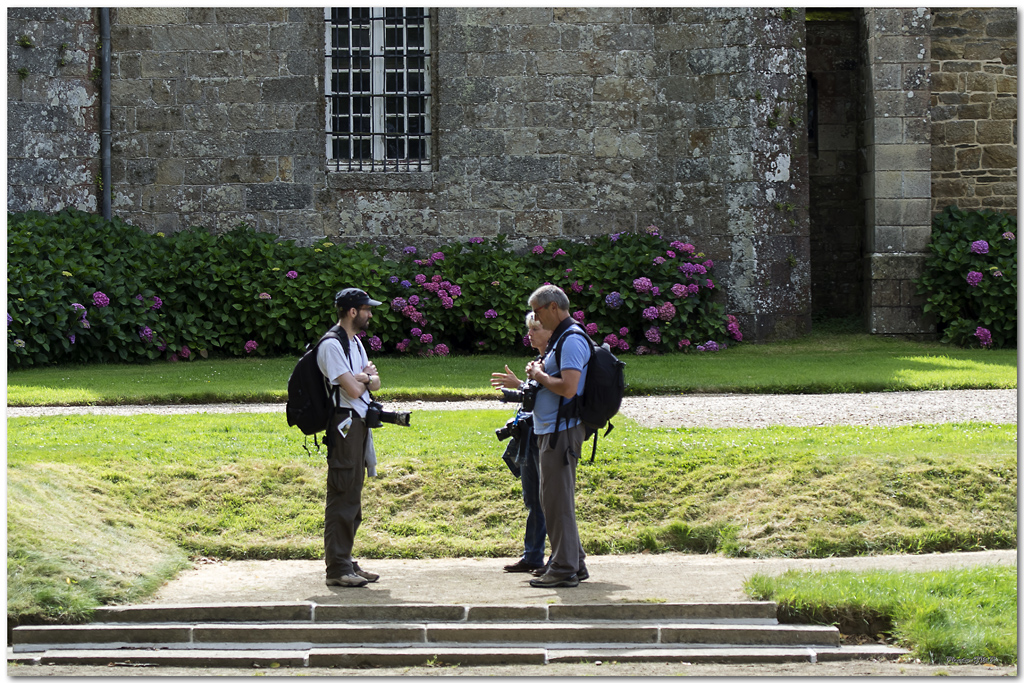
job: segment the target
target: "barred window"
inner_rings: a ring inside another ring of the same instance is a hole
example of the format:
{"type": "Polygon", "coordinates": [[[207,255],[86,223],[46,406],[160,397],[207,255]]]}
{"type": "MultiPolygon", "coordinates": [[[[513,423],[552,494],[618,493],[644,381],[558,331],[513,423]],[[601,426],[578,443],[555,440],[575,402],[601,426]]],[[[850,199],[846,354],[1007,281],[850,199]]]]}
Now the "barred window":
{"type": "Polygon", "coordinates": [[[429,15],[424,8],[329,8],[325,10],[326,42],[325,73],[326,119],[326,152],[328,171],[409,171],[430,170],[429,62],[430,56],[429,15]]]}

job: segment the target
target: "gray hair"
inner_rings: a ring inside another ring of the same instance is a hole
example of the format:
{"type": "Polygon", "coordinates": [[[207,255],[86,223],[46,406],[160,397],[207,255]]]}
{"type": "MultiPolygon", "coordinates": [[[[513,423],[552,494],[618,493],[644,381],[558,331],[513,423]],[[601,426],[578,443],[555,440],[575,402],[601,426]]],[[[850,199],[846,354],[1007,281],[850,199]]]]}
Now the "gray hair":
{"type": "Polygon", "coordinates": [[[570,304],[567,296],[562,289],[554,285],[548,284],[537,288],[530,296],[527,303],[533,308],[537,308],[545,306],[553,302],[557,303],[558,308],[564,311],[568,311],[570,304]]]}
{"type": "Polygon", "coordinates": [[[542,329],[543,326],[541,322],[535,318],[533,311],[531,311],[526,314],[525,320],[526,322],[526,327],[530,330],[537,330],[542,329]]]}

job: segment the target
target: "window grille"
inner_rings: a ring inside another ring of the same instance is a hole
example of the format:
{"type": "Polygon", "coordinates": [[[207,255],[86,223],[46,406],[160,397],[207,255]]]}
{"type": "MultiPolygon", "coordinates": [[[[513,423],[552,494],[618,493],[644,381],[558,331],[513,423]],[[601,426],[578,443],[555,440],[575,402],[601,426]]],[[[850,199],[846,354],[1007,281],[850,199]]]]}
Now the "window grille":
{"type": "Polygon", "coordinates": [[[329,8],[325,10],[326,42],[325,71],[326,119],[326,154],[328,171],[430,171],[430,62],[429,13],[423,8],[329,8]]]}

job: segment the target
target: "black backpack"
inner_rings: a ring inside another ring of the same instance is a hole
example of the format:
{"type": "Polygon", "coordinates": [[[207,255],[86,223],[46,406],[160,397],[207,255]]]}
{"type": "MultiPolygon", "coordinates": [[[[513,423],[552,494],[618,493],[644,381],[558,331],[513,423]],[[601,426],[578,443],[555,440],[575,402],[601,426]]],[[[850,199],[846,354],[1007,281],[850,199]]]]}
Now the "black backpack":
{"type": "MultiPolygon", "coordinates": [[[[614,427],[609,420],[618,413],[624,394],[624,363],[613,354],[607,344],[598,345],[579,327],[572,325],[558,339],[554,350],[557,364],[561,369],[561,348],[567,335],[574,334],[584,337],[589,343],[591,350],[591,357],[587,364],[587,374],[583,393],[565,403],[566,411],[564,419],[576,416],[585,426],[585,439],[593,435],[594,441],[590,462],[595,461],[598,431],[607,425],[606,437],[614,427]]],[[[562,418],[562,405],[560,401],[559,413],[562,418]]]]}
{"type": "Polygon", "coordinates": [[[315,434],[327,430],[335,407],[334,392],[339,388],[331,385],[320,369],[317,362],[317,350],[323,341],[330,338],[347,341],[347,335],[339,325],[328,330],[315,345],[307,346],[307,350],[297,363],[288,380],[288,396],[286,408],[287,422],[289,426],[297,426],[304,435],[314,435],[314,443],[319,451],[315,434]]]}

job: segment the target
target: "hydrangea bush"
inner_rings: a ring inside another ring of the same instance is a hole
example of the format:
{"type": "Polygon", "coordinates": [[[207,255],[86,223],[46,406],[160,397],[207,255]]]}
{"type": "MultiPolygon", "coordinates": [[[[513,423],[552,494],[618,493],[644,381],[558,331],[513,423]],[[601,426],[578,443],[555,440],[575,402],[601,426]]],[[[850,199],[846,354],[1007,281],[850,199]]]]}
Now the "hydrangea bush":
{"type": "Polygon", "coordinates": [[[924,311],[935,315],[943,341],[963,346],[998,348],[1016,346],[1017,324],[1017,256],[1015,216],[991,211],[962,211],[953,205],[934,217],[930,252],[923,274],[917,281],[918,293],[926,297],[924,311]]]}
{"type": "Polygon", "coordinates": [[[118,220],[108,222],[93,214],[67,210],[53,216],[35,212],[8,215],[8,359],[13,367],[43,363],[153,360],[185,361],[214,354],[232,356],[296,354],[334,323],[331,297],[342,286],[360,286],[385,304],[377,308],[365,343],[374,352],[431,356],[480,352],[531,352],[523,336],[526,299],[537,285],[548,282],[561,286],[570,298],[572,315],[598,343],[607,342],[618,354],[715,351],[743,338],[737,320],[711,299],[716,286],[713,262],[687,242],[662,237],[656,228],[596,238],[587,244],[561,241],[535,245],[518,255],[502,237],[487,241],[478,237],[425,254],[410,245],[395,259],[385,259],[385,250],[367,245],[338,246],[324,240],[304,248],[242,225],[220,236],[196,227],[168,235],[151,235],[118,220]]]}

